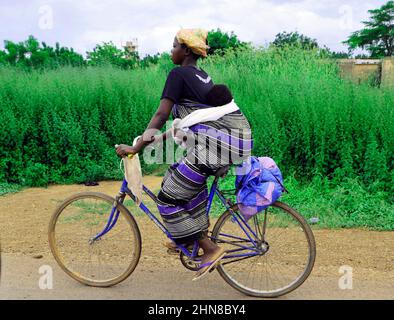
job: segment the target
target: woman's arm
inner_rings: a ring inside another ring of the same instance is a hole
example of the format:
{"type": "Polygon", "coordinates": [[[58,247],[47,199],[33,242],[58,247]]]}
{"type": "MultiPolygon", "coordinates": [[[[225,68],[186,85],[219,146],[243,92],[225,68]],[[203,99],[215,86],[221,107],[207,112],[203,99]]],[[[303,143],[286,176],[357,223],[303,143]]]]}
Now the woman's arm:
{"type": "Polygon", "coordinates": [[[116,151],[118,155],[123,156],[129,154],[134,154],[138,153],[146,146],[153,142],[155,139],[154,137],[158,130],[162,129],[166,122],[169,118],[174,102],[169,99],[165,98],[161,100],[161,101],[158,109],[152,118],[141,139],[139,139],[134,147],[125,145],[120,145],[116,151]]]}
{"type": "Polygon", "coordinates": [[[159,143],[163,143],[168,139],[172,137],[172,135],[171,130],[167,130],[167,131],[163,133],[160,135],[155,136],[154,142],[153,142],[154,144],[159,143]]]}

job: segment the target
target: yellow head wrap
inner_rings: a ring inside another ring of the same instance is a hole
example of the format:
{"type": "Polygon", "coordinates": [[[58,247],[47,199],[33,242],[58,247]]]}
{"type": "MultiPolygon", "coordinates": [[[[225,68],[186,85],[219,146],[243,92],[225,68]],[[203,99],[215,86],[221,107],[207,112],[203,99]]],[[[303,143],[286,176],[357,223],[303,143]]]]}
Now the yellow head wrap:
{"type": "Polygon", "coordinates": [[[180,44],[184,44],[192,50],[196,54],[205,57],[207,56],[207,51],[210,47],[206,44],[208,33],[205,29],[181,29],[176,36],[177,39],[180,44]]]}

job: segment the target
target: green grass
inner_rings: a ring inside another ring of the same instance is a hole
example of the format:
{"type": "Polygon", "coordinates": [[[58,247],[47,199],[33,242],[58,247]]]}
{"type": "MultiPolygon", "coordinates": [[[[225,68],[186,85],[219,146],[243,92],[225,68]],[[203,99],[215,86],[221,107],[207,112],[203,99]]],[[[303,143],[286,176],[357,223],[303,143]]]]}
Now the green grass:
{"type": "Polygon", "coordinates": [[[319,222],[314,226],[317,228],[368,228],[374,230],[394,230],[394,206],[386,201],[384,193],[369,194],[360,184],[357,180],[353,180],[338,186],[326,188],[319,182],[314,182],[307,184],[299,184],[294,178],[290,178],[285,181],[290,193],[284,195],[280,200],[287,203],[293,207],[299,212],[308,220],[313,217],[319,218],[319,222]]]}
{"type": "MultiPolygon", "coordinates": [[[[283,193],[279,200],[291,206],[303,216],[308,221],[312,218],[318,217],[320,221],[312,226],[315,228],[364,228],[382,231],[394,230],[394,206],[385,200],[387,195],[383,192],[371,194],[365,190],[357,179],[349,180],[342,184],[337,186],[333,186],[328,179],[321,180],[316,177],[311,183],[302,183],[294,177],[290,176],[284,180],[284,184],[289,193],[283,193]]],[[[212,209],[212,216],[219,217],[226,209],[216,197],[212,209]]],[[[229,176],[219,184],[219,189],[224,190],[234,188],[235,176],[229,176]]],[[[235,203],[235,196],[233,200],[235,203]]]]}
{"type": "Polygon", "coordinates": [[[0,185],[0,196],[11,193],[15,193],[20,191],[24,188],[20,185],[16,184],[12,184],[1,182],[0,185]]]}

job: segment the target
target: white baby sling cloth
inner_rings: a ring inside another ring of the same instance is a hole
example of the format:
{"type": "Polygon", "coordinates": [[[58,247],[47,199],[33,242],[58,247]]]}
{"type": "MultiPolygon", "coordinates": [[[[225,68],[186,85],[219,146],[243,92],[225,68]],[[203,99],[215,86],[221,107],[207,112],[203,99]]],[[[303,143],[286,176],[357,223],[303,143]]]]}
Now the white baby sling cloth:
{"type": "MultiPolygon", "coordinates": [[[[219,107],[201,109],[193,112],[182,119],[175,119],[172,124],[172,128],[170,130],[175,143],[185,148],[185,142],[177,134],[178,129],[185,133],[189,132],[189,128],[199,123],[215,121],[226,115],[239,110],[239,108],[233,100],[230,103],[219,107]]],[[[137,153],[133,157],[123,157],[125,179],[128,183],[128,187],[136,198],[136,203],[139,207],[141,203],[142,195],[142,174],[140,161],[137,153]]],[[[136,137],[133,143],[134,146],[140,137],[136,137]]]]}
{"type": "Polygon", "coordinates": [[[188,115],[182,119],[175,119],[172,124],[171,132],[175,143],[183,147],[186,147],[185,142],[176,134],[179,129],[185,133],[189,132],[189,128],[197,124],[211,121],[215,121],[230,113],[232,113],[239,110],[239,108],[233,100],[230,103],[222,106],[197,110],[188,115]]]}

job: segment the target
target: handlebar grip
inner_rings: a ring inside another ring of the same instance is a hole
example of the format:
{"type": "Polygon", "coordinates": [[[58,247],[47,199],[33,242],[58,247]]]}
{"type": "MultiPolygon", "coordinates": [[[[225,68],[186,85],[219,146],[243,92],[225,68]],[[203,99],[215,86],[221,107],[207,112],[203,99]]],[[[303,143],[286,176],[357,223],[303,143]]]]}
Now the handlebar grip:
{"type": "MultiPolygon", "coordinates": [[[[130,159],[132,159],[134,156],[134,154],[129,154],[126,156],[130,159]]],[[[118,148],[120,146],[117,144],[116,143],[115,148],[118,148]]]]}

